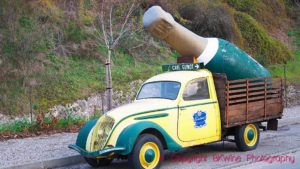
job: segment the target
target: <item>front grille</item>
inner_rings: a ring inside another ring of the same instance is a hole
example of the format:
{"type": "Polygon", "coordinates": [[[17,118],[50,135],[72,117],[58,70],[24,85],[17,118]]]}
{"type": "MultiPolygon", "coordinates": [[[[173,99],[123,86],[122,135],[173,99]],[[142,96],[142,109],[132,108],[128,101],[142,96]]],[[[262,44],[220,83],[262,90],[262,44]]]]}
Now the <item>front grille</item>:
{"type": "Polygon", "coordinates": [[[111,131],[114,124],[114,119],[109,116],[105,115],[103,115],[99,120],[96,126],[95,127],[93,134],[93,145],[92,147],[93,151],[96,151],[104,148],[106,141],[111,131]]]}

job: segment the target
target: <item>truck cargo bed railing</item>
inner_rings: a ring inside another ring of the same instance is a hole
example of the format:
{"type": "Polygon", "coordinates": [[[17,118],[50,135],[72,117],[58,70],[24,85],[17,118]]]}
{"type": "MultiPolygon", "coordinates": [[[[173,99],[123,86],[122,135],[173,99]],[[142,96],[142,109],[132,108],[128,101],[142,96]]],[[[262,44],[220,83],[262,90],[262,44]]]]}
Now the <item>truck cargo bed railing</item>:
{"type": "Polygon", "coordinates": [[[268,77],[248,79],[242,79],[238,80],[228,81],[225,75],[215,74],[214,77],[220,107],[222,123],[222,126],[226,128],[244,124],[263,121],[267,121],[271,119],[279,118],[282,116],[283,108],[283,83],[281,78],[268,77]]]}

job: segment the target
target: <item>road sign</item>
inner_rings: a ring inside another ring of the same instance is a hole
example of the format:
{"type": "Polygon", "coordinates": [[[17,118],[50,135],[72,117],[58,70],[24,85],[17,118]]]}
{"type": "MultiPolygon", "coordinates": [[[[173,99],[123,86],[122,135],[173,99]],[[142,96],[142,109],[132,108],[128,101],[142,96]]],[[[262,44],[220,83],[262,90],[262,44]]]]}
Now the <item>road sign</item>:
{"type": "Polygon", "coordinates": [[[163,71],[189,71],[196,70],[200,69],[204,67],[202,63],[192,64],[194,63],[183,63],[179,64],[173,64],[163,65],[162,68],[163,71]]]}

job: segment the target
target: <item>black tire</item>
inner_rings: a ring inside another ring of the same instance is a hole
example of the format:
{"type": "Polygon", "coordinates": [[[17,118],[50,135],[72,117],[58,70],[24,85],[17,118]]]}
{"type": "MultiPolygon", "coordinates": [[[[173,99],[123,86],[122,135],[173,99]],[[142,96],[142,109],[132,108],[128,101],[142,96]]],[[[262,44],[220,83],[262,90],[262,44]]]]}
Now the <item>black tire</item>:
{"type": "Polygon", "coordinates": [[[130,168],[137,169],[143,169],[147,168],[152,169],[159,169],[161,164],[160,159],[163,159],[164,155],[163,148],[161,141],[155,136],[151,134],[143,134],[138,137],[138,138],[132,151],[129,155],[128,157],[128,161],[130,166],[130,168]],[[142,157],[140,161],[140,152],[142,157]],[[150,151],[150,156],[149,154],[150,151]]]}
{"type": "Polygon", "coordinates": [[[85,161],[91,166],[96,168],[98,167],[102,167],[110,165],[110,163],[111,163],[113,159],[101,159],[89,158],[85,158],[85,161]]]}
{"type": "Polygon", "coordinates": [[[257,146],[259,142],[260,134],[259,128],[257,124],[247,124],[237,128],[235,132],[235,141],[237,148],[241,151],[248,151],[256,149],[257,146]]]}

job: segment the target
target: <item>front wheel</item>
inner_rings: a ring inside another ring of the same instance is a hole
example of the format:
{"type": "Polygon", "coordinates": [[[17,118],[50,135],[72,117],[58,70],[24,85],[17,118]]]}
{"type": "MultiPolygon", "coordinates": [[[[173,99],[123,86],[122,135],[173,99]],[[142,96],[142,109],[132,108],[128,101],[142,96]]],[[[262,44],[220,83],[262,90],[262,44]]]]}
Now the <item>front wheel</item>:
{"type": "Polygon", "coordinates": [[[235,136],[235,140],[237,147],[240,151],[247,151],[256,149],[257,146],[259,141],[260,136],[260,132],[257,124],[247,124],[237,128],[236,131],[235,136]]]}
{"type": "Polygon", "coordinates": [[[98,167],[102,167],[107,166],[111,163],[113,159],[103,159],[105,158],[101,159],[89,158],[85,158],[85,161],[91,166],[96,168],[98,167]]]}
{"type": "Polygon", "coordinates": [[[160,166],[160,161],[163,157],[163,147],[161,142],[156,136],[149,134],[143,134],[138,138],[132,152],[131,153],[128,158],[131,168],[138,169],[158,169],[160,166]]]}

